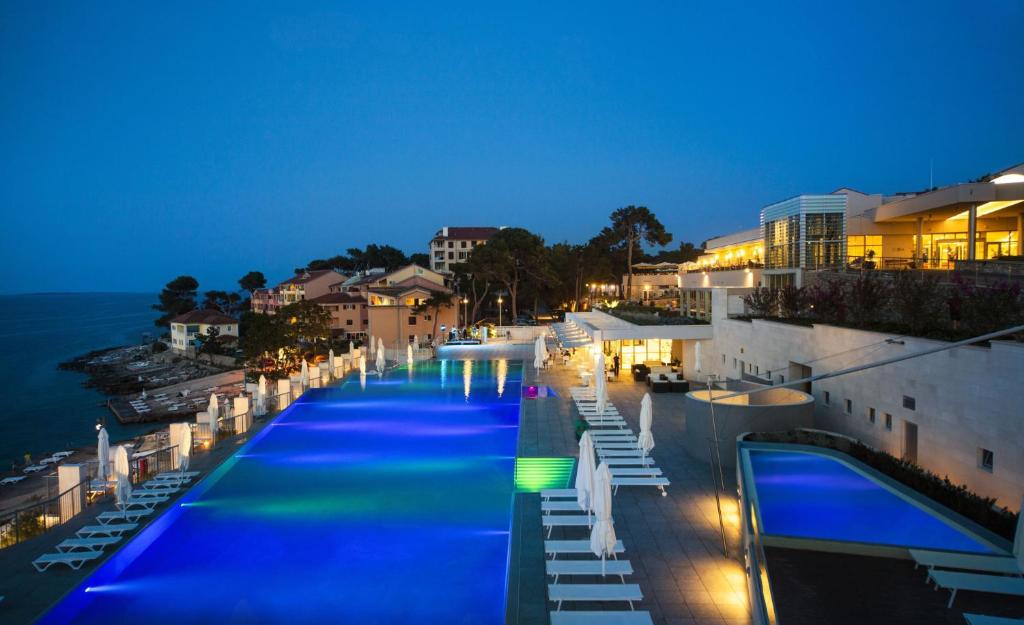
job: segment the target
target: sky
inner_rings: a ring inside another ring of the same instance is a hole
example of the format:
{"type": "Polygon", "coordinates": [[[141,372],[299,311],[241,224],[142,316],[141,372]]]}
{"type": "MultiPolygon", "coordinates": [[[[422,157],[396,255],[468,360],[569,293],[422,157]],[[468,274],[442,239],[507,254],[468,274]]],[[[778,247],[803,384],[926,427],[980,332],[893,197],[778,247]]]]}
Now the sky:
{"type": "Polygon", "coordinates": [[[424,253],[433,234],[444,225],[504,225],[526,227],[550,241],[584,242],[607,224],[612,210],[630,204],[649,206],[677,240],[693,241],[756,226],[761,206],[802,193],[825,193],[842,186],[887,193],[959,182],[1024,162],[1024,3],[1019,0],[910,2],[606,3],[387,3],[97,3],[6,0],[0,11],[0,292],[83,291],[155,291],[178,274],[194,275],[202,290],[229,288],[248,270],[262,270],[274,284],[305,262],[376,242],[424,253]]]}

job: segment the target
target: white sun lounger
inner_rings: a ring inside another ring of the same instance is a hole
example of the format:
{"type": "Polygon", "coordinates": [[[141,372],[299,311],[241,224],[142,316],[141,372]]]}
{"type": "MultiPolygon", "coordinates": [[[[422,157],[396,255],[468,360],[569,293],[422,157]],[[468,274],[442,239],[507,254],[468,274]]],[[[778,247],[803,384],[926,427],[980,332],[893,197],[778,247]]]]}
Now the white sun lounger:
{"type": "Polygon", "coordinates": [[[7,477],[0,480],[0,485],[8,485],[17,483],[27,478],[27,476],[15,476],[11,477],[7,477]]]}
{"type": "Polygon", "coordinates": [[[126,532],[134,531],[139,525],[136,523],[123,523],[125,524],[97,525],[84,526],[77,531],[76,535],[82,538],[87,538],[101,536],[119,536],[126,532]]]}
{"type": "Polygon", "coordinates": [[[540,491],[540,493],[542,500],[555,499],[563,499],[567,498],[576,500],[577,494],[577,490],[574,488],[567,488],[563,489],[544,489],[540,491]]]}
{"type": "Polygon", "coordinates": [[[634,611],[558,611],[550,612],[550,619],[551,625],[654,625],[649,611],[634,611]]]}
{"type": "Polygon", "coordinates": [[[546,514],[552,512],[572,512],[579,513],[583,511],[576,500],[575,499],[570,499],[554,501],[550,500],[542,501],[542,512],[546,514]]]}
{"type": "Polygon", "coordinates": [[[75,570],[80,569],[84,563],[100,557],[104,553],[101,551],[87,551],[83,552],[76,552],[44,554],[32,562],[37,571],[42,572],[46,571],[49,567],[55,564],[64,564],[75,570]]]}
{"type": "Polygon", "coordinates": [[[153,514],[154,509],[136,509],[126,511],[114,510],[101,513],[95,518],[99,523],[105,525],[117,522],[127,521],[133,523],[137,522],[141,518],[153,514]]]}
{"type": "Polygon", "coordinates": [[[1013,577],[931,570],[929,574],[930,579],[934,581],[937,589],[941,588],[951,590],[951,595],[947,608],[952,607],[954,601],[959,590],[1024,596],[1024,579],[1013,577]]]}
{"type": "Polygon", "coordinates": [[[562,603],[568,601],[605,602],[627,602],[632,610],[633,602],[642,600],[643,596],[639,584],[548,584],[548,598],[557,604],[557,610],[561,610],[562,603]]]}
{"type": "Polygon", "coordinates": [[[669,479],[662,477],[617,477],[613,475],[612,480],[613,494],[617,494],[619,487],[624,486],[653,486],[658,488],[663,496],[668,496],[665,487],[670,485],[669,479]]]}
{"type": "Polygon", "coordinates": [[[611,450],[636,449],[636,445],[635,442],[631,443],[617,442],[605,442],[595,441],[595,447],[599,450],[611,450]]]}
{"type": "Polygon", "coordinates": [[[136,508],[146,509],[151,511],[155,509],[156,506],[167,501],[170,497],[166,495],[136,497],[133,492],[133,496],[129,498],[127,502],[125,502],[124,507],[129,510],[136,508]]]}
{"type": "Polygon", "coordinates": [[[181,490],[181,483],[176,480],[150,480],[143,484],[143,490],[159,490],[168,493],[172,493],[181,490]]]}
{"type": "Polygon", "coordinates": [[[182,472],[174,471],[161,473],[151,478],[154,480],[190,480],[201,474],[197,471],[186,471],[182,472]]]}
{"type": "Polygon", "coordinates": [[[107,546],[115,544],[121,540],[121,537],[96,537],[92,538],[77,538],[67,539],[63,541],[56,546],[57,551],[64,553],[80,550],[91,551],[101,550],[107,546]]]}
{"type": "MultiPolygon", "coordinates": [[[[632,457],[639,458],[643,457],[642,452],[634,446],[630,449],[608,449],[606,448],[597,450],[598,455],[604,457],[632,457]]],[[[645,457],[651,457],[653,453],[648,453],[645,457]]]]}
{"type": "Polygon", "coordinates": [[[598,559],[591,560],[546,560],[546,574],[554,577],[554,583],[557,584],[560,575],[584,576],[602,576],[602,567],[605,575],[618,575],[622,583],[625,583],[624,576],[633,573],[633,569],[629,560],[607,560],[603,563],[598,559]]]}
{"type": "Polygon", "coordinates": [[[48,467],[44,465],[41,464],[37,465],[33,465],[23,468],[23,472],[27,474],[30,473],[34,473],[46,470],[48,467]]]}
{"type": "Polygon", "coordinates": [[[615,467],[610,467],[610,472],[613,478],[618,477],[629,477],[644,476],[655,477],[660,476],[663,474],[661,469],[656,467],[619,468],[615,467]]]}
{"type": "Polygon", "coordinates": [[[554,527],[588,527],[594,523],[593,517],[585,514],[559,514],[555,515],[550,514],[542,516],[542,524],[547,533],[549,539],[554,527]]]}
{"type": "Polygon", "coordinates": [[[1015,558],[1006,556],[994,556],[967,554],[910,549],[909,553],[915,562],[915,567],[924,566],[931,570],[936,569],[958,569],[979,572],[1024,576],[1020,567],[1015,558]]]}
{"type": "Polygon", "coordinates": [[[964,613],[963,615],[966,621],[971,625],[1024,625],[1024,619],[1001,617],[964,613]]]}
{"type": "Polygon", "coordinates": [[[636,443],[637,439],[636,435],[629,431],[617,432],[599,432],[591,432],[591,438],[596,442],[629,442],[636,443]]]}
{"type": "Polygon", "coordinates": [[[606,463],[611,467],[620,466],[641,466],[645,467],[654,465],[654,459],[649,455],[645,457],[612,457],[602,458],[602,461],[606,463]]]}
{"type": "MultiPolygon", "coordinates": [[[[590,543],[589,538],[585,540],[544,540],[544,546],[545,554],[550,556],[555,560],[558,555],[575,554],[588,554],[593,556],[593,552],[590,543]]],[[[622,540],[617,540],[611,555],[614,559],[617,554],[625,552],[622,540]]]]}
{"type": "Polygon", "coordinates": [[[74,454],[74,451],[61,451],[53,454],[51,455],[54,457],[65,458],[70,456],[74,454]]]}

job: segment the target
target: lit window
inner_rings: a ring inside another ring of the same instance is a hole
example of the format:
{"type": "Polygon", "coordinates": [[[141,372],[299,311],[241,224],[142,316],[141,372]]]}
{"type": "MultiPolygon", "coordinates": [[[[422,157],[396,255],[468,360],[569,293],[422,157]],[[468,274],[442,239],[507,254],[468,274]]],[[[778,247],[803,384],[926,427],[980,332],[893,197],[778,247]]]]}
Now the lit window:
{"type": "Polygon", "coordinates": [[[979,464],[979,468],[988,472],[993,472],[994,466],[994,454],[992,450],[981,448],[978,449],[979,464]]]}

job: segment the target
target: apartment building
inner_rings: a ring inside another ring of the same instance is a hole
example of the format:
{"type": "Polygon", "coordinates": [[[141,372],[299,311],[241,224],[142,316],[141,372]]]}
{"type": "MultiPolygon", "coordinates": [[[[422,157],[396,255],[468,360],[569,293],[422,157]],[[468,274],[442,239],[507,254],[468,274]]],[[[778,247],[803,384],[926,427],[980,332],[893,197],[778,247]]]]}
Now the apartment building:
{"type": "Polygon", "coordinates": [[[476,246],[484,244],[502,228],[495,227],[455,227],[445,226],[436,233],[429,245],[429,253],[432,270],[444,274],[451,274],[453,265],[465,261],[476,246]]]}
{"type": "Polygon", "coordinates": [[[305,270],[271,288],[259,289],[253,293],[251,301],[251,309],[255,312],[269,314],[275,314],[279,308],[307,299],[314,299],[331,292],[331,286],[345,280],[346,276],[334,270],[305,270]]]}

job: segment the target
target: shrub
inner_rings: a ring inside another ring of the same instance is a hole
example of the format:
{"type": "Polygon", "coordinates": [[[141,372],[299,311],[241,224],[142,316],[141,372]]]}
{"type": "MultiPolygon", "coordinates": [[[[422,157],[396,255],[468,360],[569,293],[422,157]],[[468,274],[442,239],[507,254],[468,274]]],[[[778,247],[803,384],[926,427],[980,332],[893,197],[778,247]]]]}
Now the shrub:
{"type": "Polygon", "coordinates": [[[841,280],[820,280],[808,287],[808,298],[811,317],[828,322],[836,322],[841,323],[845,321],[847,312],[846,294],[841,280]]]}
{"type": "Polygon", "coordinates": [[[778,294],[778,290],[766,287],[757,287],[749,294],[742,298],[751,315],[755,317],[765,317],[774,316],[777,310],[778,294]]]}
{"type": "Polygon", "coordinates": [[[890,292],[888,284],[879,279],[874,272],[862,272],[858,278],[851,284],[848,292],[849,312],[851,319],[854,323],[867,325],[879,322],[888,307],[890,292]]]}
{"type": "Polygon", "coordinates": [[[786,285],[778,291],[778,303],[779,313],[782,317],[794,319],[803,317],[806,312],[808,298],[806,289],[802,287],[798,288],[793,285],[786,285]]]}
{"type": "Polygon", "coordinates": [[[945,290],[939,285],[939,277],[923,273],[917,274],[911,271],[899,271],[895,276],[891,300],[897,323],[904,327],[910,334],[925,335],[944,326],[949,314],[946,310],[947,298],[945,290]]]}
{"type": "Polygon", "coordinates": [[[969,335],[974,336],[992,332],[1024,322],[1024,304],[1021,300],[1021,288],[1019,284],[1011,284],[1001,281],[990,286],[974,285],[967,283],[958,272],[953,278],[954,285],[949,298],[950,303],[949,307],[951,319],[969,335]]]}

